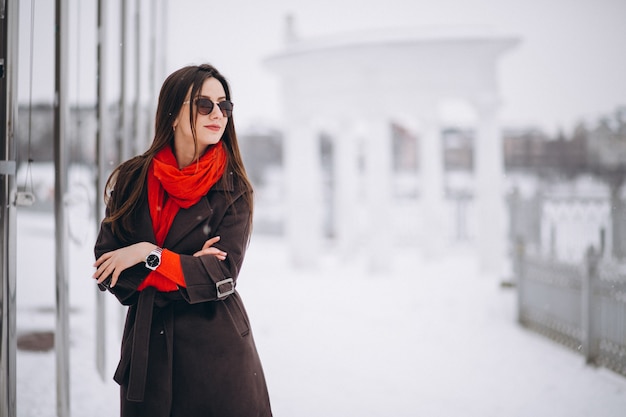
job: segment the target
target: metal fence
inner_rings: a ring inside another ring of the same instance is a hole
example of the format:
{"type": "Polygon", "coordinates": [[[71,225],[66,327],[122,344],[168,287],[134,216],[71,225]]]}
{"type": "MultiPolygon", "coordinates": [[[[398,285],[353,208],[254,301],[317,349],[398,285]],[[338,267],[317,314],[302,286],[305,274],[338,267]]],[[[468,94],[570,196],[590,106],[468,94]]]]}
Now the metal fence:
{"type": "Polygon", "coordinates": [[[519,240],[515,251],[514,262],[518,293],[518,319],[521,324],[538,332],[583,354],[587,363],[606,367],[626,377],[626,269],[623,264],[613,261],[601,258],[600,253],[592,247],[587,251],[586,259],[578,265],[559,261],[539,254],[532,255],[525,253],[523,240],[519,240]]]}
{"type": "Polygon", "coordinates": [[[625,258],[622,249],[626,235],[621,225],[626,219],[626,211],[619,209],[622,205],[606,196],[590,195],[585,196],[555,195],[538,192],[530,197],[523,197],[514,191],[507,198],[509,214],[509,237],[513,243],[516,239],[523,239],[528,252],[538,253],[559,261],[572,262],[581,262],[589,246],[594,246],[607,258],[625,258]]]}

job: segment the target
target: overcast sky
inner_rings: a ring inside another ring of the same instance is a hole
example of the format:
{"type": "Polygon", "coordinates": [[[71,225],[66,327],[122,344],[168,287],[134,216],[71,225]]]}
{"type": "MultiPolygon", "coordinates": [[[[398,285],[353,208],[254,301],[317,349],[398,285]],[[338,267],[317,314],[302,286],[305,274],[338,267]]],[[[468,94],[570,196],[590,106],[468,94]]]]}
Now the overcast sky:
{"type": "MultiPolygon", "coordinates": [[[[249,125],[256,122],[280,126],[281,110],[278,100],[278,80],[263,64],[263,59],[282,49],[286,15],[293,14],[297,33],[302,39],[375,29],[450,26],[480,26],[520,37],[522,43],[501,57],[498,69],[501,96],[503,103],[501,115],[504,126],[539,126],[552,133],[561,128],[569,131],[579,119],[591,120],[615,110],[618,105],[626,105],[626,0],[387,0],[383,1],[361,0],[280,0],[246,1],[171,0],[167,2],[167,22],[164,28],[167,40],[159,40],[158,49],[165,54],[165,73],[191,63],[211,62],[230,79],[236,104],[238,124],[249,125]]],[[[71,48],[70,99],[90,102],[95,95],[95,1],[70,0],[71,48]]],[[[35,0],[33,101],[52,101],[54,0],[35,0]]],[[[22,102],[29,98],[30,10],[31,1],[21,0],[20,5],[22,16],[20,30],[20,75],[19,92],[22,102]]],[[[110,44],[110,100],[115,100],[118,93],[119,31],[115,22],[119,20],[119,1],[110,1],[111,24],[108,37],[110,44]]],[[[149,16],[152,5],[162,5],[166,0],[142,0],[143,17],[149,16]]],[[[149,67],[144,62],[141,76],[148,79],[149,67]]],[[[166,74],[158,74],[158,86],[166,74]]],[[[143,36],[146,41],[148,31],[144,27],[143,36]]],[[[145,99],[149,100],[150,92],[144,91],[145,99]]]]}

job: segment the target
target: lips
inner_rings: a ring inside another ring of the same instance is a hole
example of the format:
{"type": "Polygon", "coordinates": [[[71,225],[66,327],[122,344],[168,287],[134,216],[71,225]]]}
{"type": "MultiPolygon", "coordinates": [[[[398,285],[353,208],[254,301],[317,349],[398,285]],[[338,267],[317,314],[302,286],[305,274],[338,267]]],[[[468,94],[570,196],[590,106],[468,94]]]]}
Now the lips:
{"type": "Polygon", "coordinates": [[[209,125],[205,125],[204,127],[212,131],[217,132],[221,130],[221,126],[216,124],[213,124],[209,125]]]}

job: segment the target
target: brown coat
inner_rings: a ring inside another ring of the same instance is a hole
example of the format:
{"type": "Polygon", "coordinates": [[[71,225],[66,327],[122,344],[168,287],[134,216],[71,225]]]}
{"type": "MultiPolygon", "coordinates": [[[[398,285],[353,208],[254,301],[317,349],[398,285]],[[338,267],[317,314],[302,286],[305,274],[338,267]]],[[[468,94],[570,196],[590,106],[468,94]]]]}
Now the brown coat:
{"type": "MultiPolygon", "coordinates": [[[[140,293],[136,289],[150,271],[141,263],[124,271],[115,287],[107,289],[129,308],[122,341],[121,359],[114,378],[121,386],[121,417],[141,416],[168,417],[218,416],[223,417],[272,416],[264,375],[253,338],[248,317],[238,293],[226,294],[236,282],[243,260],[247,243],[249,208],[241,189],[234,184],[230,174],[226,187],[215,186],[194,206],[179,211],[163,246],[180,255],[186,286],[175,293],[160,293],[150,287],[140,293]],[[227,253],[226,261],[219,261],[213,256],[193,257],[205,241],[214,236],[222,237],[216,246],[227,253]]],[[[147,201],[138,210],[134,241],[121,245],[106,224],[102,224],[95,248],[96,258],[109,251],[140,241],[155,242],[147,201]]]]}

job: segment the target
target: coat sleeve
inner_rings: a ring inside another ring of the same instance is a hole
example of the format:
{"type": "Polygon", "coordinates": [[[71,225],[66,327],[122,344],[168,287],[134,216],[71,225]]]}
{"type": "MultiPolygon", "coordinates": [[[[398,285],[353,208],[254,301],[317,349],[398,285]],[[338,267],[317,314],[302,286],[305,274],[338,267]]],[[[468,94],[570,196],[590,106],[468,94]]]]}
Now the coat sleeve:
{"type": "Polygon", "coordinates": [[[179,288],[183,296],[189,303],[195,303],[225,299],[234,291],[237,279],[248,244],[250,211],[250,207],[243,193],[229,205],[219,223],[213,236],[220,236],[220,240],[215,246],[228,253],[226,259],[222,262],[212,255],[205,255],[198,257],[187,255],[181,255],[181,264],[187,288],[179,288]]]}
{"type": "MultiPolygon", "coordinates": [[[[142,283],[150,271],[141,263],[127,269],[122,272],[116,285],[112,289],[109,285],[112,277],[108,277],[99,287],[102,292],[107,290],[116,296],[123,305],[127,305],[136,304],[139,292],[137,290],[138,286],[142,283]]],[[[127,246],[129,244],[121,244],[111,231],[110,224],[102,223],[99,232],[94,249],[96,261],[102,255],[107,252],[118,249],[123,246],[127,246]]]]}

